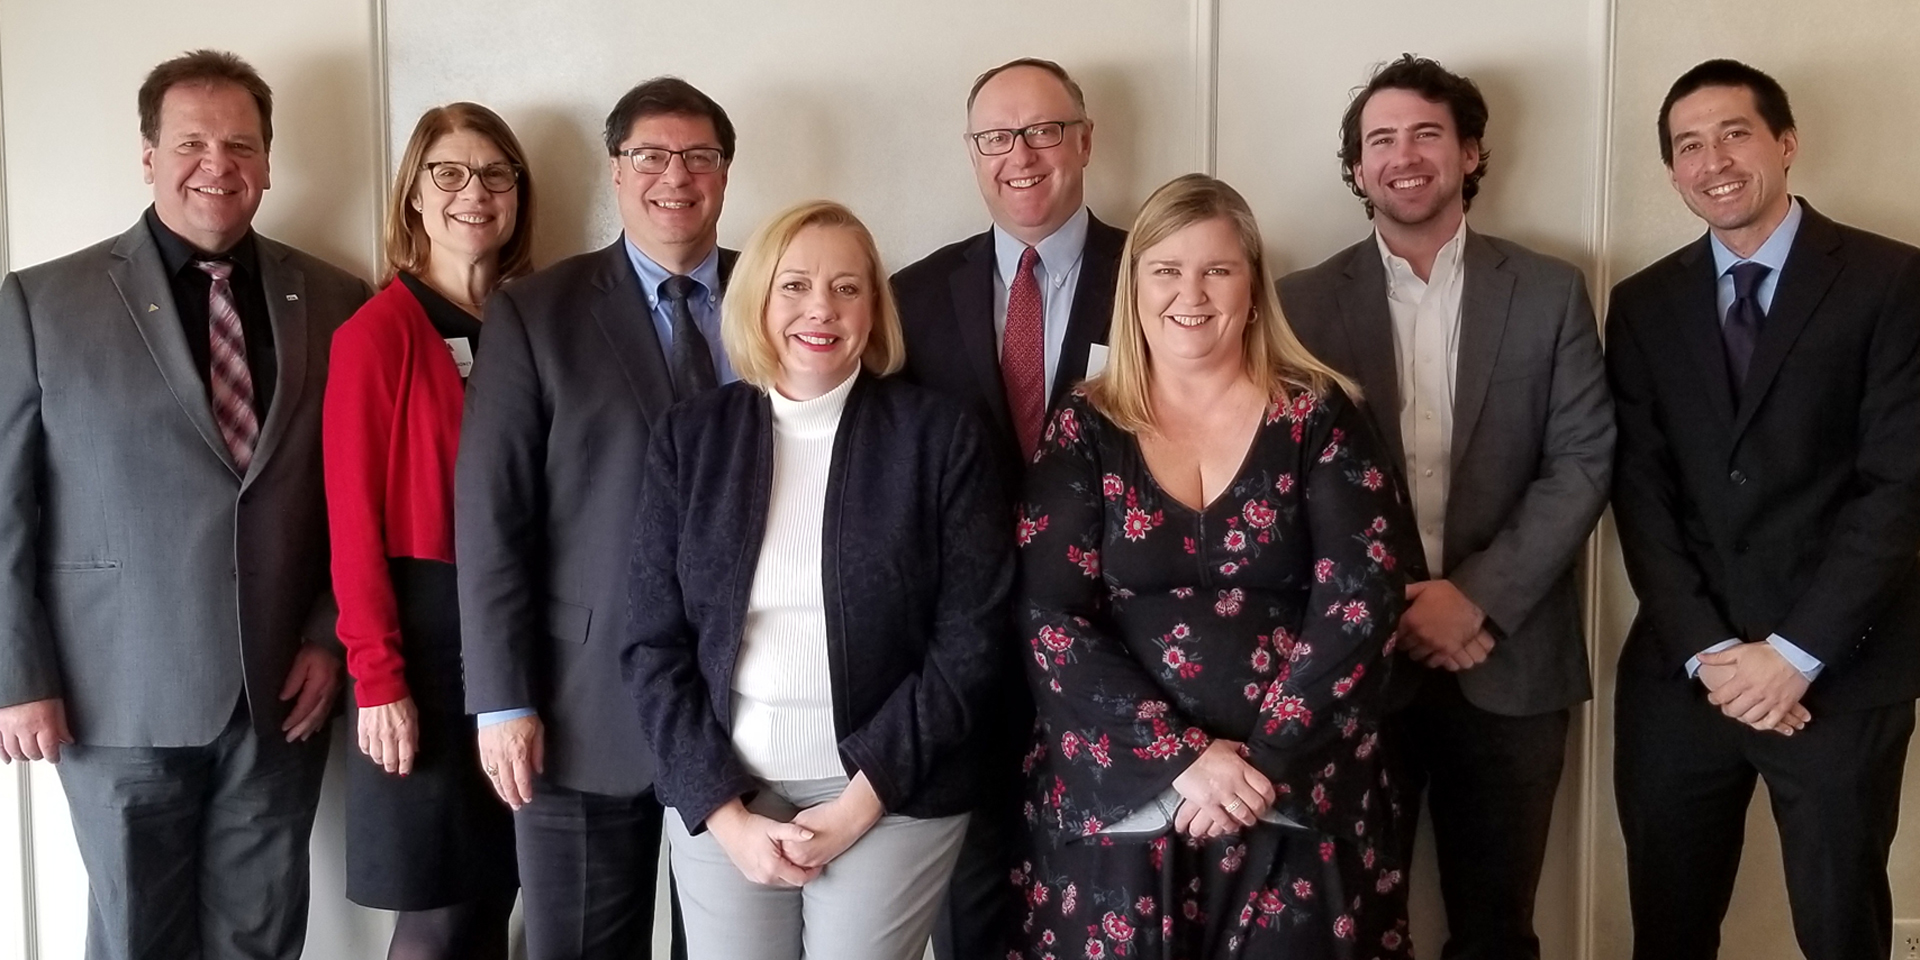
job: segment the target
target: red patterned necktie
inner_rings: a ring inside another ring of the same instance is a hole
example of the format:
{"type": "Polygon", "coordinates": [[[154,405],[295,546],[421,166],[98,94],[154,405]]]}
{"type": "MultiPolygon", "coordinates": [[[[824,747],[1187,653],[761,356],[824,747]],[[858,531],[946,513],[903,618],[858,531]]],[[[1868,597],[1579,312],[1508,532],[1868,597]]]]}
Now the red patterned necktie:
{"type": "Polygon", "coordinates": [[[1001,362],[1006,393],[1013,422],[1023,456],[1031,460],[1037,448],[1045,413],[1045,372],[1043,307],[1034,269],[1038,256],[1036,249],[1028,245],[1022,252],[1016,276],[1009,292],[1001,362]]]}
{"type": "Polygon", "coordinates": [[[237,467],[244,474],[249,468],[259,431],[250,369],[248,365],[244,331],[229,282],[234,264],[223,261],[195,261],[194,265],[210,276],[209,309],[210,362],[209,383],[212,407],[217,425],[237,467]]]}

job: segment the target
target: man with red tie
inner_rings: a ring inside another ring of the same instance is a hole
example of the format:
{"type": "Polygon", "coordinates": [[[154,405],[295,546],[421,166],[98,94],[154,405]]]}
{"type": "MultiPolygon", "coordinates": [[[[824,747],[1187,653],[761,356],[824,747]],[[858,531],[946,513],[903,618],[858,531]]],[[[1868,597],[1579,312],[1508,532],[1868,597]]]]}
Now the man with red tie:
{"type": "MultiPolygon", "coordinates": [[[[1024,57],[991,69],[976,79],[967,102],[966,148],[993,224],[991,229],[937,250],[892,277],[908,345],[906,377],[963,401],[990,430],[1010,489],[1018,489],[1022,465],[1033,455],[1047,410],[1083,378],[1101,370],[1125,232],[1095,219],[1085,205],[1083,176],[1091,155],[1093,127],[1081,88],[1057,62],[1024,57]]],[[[987,752],[987,776],[933,941],[938,960],[1003,956],[999,940],[1011,920],[1016,890],[1007,879],[1019,835],[1021,763],[1033,711],[1014,657],[1019,648],[1008,635],[1008,658],[998,700],[1003,708],[976,734],[971,748],[987,752]]]]}

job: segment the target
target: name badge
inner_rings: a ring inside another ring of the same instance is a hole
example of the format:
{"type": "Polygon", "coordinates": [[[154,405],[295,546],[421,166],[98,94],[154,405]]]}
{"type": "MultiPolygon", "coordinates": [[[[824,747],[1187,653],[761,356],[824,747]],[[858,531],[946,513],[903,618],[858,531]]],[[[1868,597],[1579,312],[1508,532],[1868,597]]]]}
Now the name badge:
{"type": "Polygon", "coordinates": [[[1108,356],[1108,346],[1099,344],[1089,344],[1085,376],[1090,378],[1101,372],[1105,367],[1108,356]]]}
{"type": "Polygon", "coordinates": [[[468,377],[473,366],[474,358],[469,338],[463,337],[444,338],[444,342],[449,350],[460,377],[464,379],[468,377]]]}

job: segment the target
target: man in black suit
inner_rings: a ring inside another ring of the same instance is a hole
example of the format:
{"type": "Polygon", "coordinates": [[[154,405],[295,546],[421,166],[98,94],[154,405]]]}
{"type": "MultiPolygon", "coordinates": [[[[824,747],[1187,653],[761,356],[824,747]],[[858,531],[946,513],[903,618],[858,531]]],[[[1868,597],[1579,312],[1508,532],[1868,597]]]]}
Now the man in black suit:
{"type": "MultiPolygon", "coordinates": [[[[993,228],[938,250],[893,276],[908,346],[906,377],[963,401],[988,428],[1010,488],[1017,491],[1023,463],[1033,454],[1047,410],[1080,380],[1102,368],[1124,232],[1095,219],[1085,205],[1083,177],[1091,152],[1093,128],[1080,87],[1058,63],[1025,57],[994,68],[977,78],[968,99],[967,148],[993,228]]],[[[976,960],[1004,956],[999,940],[1012,918],[1016,889],[1007,879],[1017,845],[1023,776],[1019,765],[1034,718],[1009,632],[1008,657],[996,700],[1002,707],[975,739],[973,748],[985,751],[987,776],[933,941],[939,960],[976,960]]]]}
{"type": "Polygon", "coordinates": [[[1286,316],[1310,351],[1361,383],[1369,414],[1411,495],[1430,579],[1411,585],[1397,645],[1419,664],[1395,668],[1405,704],[1386,728],[1409,859],[1423,792],[1431,813],[1448,926],[1446,960],[1537,960],[1541,951],[1532,919],[1573,707],[1591,696],[1574,563],[1606,503],[1615,429],[1597,330],[1583,275],[1572,265],[1472,229],[1466,216],[1486,168],[1487,104],[1474,83],[1431,60],[1408,55],[1380,69],[1349,105],[1341,129],[1343,174],[1373,220],[1372,235],[1315,267],[1290,275],[1277,285],[1286,316]]]}
{"type": "Polygon", "coordinates": [[[1766,781],[1780,838],[1796,939],[1809,960],[1885,960],[1891,949],[1892,906],[1886,870],[1920,676],[1920,249],[1832,222],[1787,191],[1798,139],[1786,94],[1772,78],[1742,63],[1714,59],[1691,69],[1672,85],[1659,116],[1660,151],[1675,189],[1710,232],[1616,286],[1608,322],[1608,360],[1619,430],[1613,498],[1625,559],[1641,605],[1622,651],[1616,705],[1616,794],[1625,837],[1637,960],[1713,957],[1735,880],[1755,776],[1766,781]]]}
{"type": "Polygon", "coordinates": [[[529,948],[533,960],[648,958],[663,814],[652,788],[652,763],[632,700],[621,682],[617,654],[627,613],[624,578],[650,425],[674,401],[733,378],[719,345],[719,301],[734,253],[718,249],[716,230],[736,138],[721,106],[682,80],[663,76],[627,92],[609,115],[604,133],[624,234],[607,248],[568,259],[504,288],[488,301],[482,347],[471,378],[456,476],[456,540],[468,709],[478,715],[482,764],[502,799],[513,806],[529,948]]]}

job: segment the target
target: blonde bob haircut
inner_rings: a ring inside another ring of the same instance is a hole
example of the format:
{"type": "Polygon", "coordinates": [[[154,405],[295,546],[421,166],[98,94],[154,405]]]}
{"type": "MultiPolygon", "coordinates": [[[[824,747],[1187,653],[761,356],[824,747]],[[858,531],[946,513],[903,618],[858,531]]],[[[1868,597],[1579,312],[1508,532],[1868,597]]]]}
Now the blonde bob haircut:
{"type": "Polygon", "coordinates": [[[730,276],[721,309],[721,337],[728,359],[739,378],[764,391],[772,390],[781,368],[777,347],[767,333],[764,316],[771,295],[777,266],[794,239],[805,229],[817,227],[847,230],[857,239],[868,261],[866,282],[873,306],[872,328],[860,361],[868,373],[881,377],[897,372],[905,363],[905,344],[897,306],[872,233],[847,207],[833,201],[816,200],[790,207],[763,224],[750,238],[730,276]]]}
{"type": "Polygon", "coordinates": [[[1124,246],[1109,334],[1109,355],[1104,371],[1087,381],[1084,388],[1092,405],[1112,422],[1131,433],[1151,433],[1154,428],[1150,386],[1153,374],[1150,352],[1142,332],[1137,297],[1141,254],[1188,226],[1218,218],[1230,221],[1251,269],[1247,278],[1252,287],[1252,312],[1245,327],[1243,346],[1245,373],[1255,384],[1264,384],[1284,401],[1302,389],[1321,397],[1335,387],[1357,399],[1358,386],[1307,352],[1280,312],[1257,224],[1243,196],[1221,180],[1195,173],[1182,176],[1160,187],[1148,198],[1136,218],[1124,246]]]}
{"type": "Polygon", "coordinates": [[[424,175],[427,151],[441,138],[457,131],[475,132],[491,141],[519,171],[516,189],[518,201],[515,228],[499,252],[499,281],[507,281],[533,271],[532,246],[535,217],[535,192],[532,172],[521,144],[505,121],[488,107],[463,101],[430,108],[420,117],[402,154],[387,201],[383,234],[386,263],[382,283],[403,271],[418,276],[426,270],[431,246],[419,213],[411,204],[420,189],[435,189],[424,175]]]}

